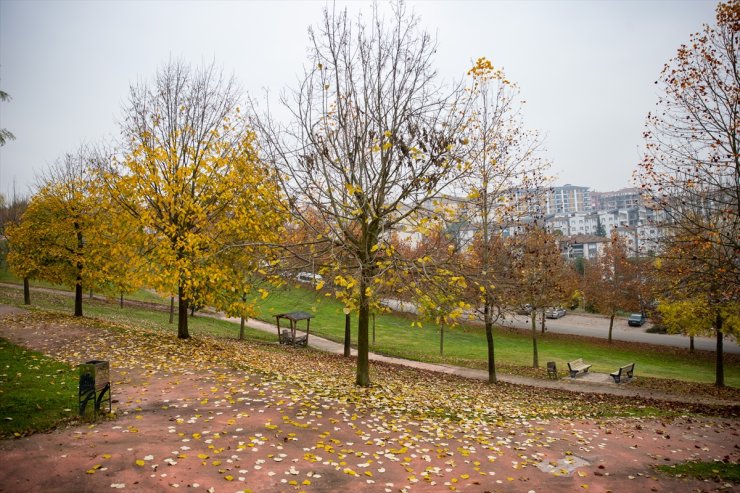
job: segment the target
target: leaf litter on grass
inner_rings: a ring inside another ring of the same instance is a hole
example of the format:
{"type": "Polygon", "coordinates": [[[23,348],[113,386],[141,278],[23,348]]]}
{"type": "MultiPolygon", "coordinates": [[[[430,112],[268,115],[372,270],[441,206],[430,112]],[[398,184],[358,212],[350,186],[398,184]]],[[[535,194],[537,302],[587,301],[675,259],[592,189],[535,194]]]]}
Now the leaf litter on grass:
{"type": "MultiPolygon", "coordinates": [[[[355,481],[377,490],[396,491],[422,484],[452,490],[471,484],[523,481],[544,463],[556,464],[548,471],[555,476],[572,476],[590,463],[577,455],[560,452],[564,444],[577,446],[577,454],[586,455],[603,450],[605,432],[599,428],[586,430],[553,426],[553,421],[591,419],[603,413],[626,414],[644,403],[607,396],[581,396],[558,391],[502,384],[493,386],[460,378],[381,364],[373,365],[373,387],[355,387],[353,362],[336,356],[312,351],[203,336],[188,340],[177,340],[173,334],[83,319],[35,314],[21,317],[28,330],[54,322],[56,332],[84,325],[89,332],[49,350],[57,357],[73,364],[93,358],[109,360],[121,383],[145,387],[159,378],[176,385],[180,380],[195,379],[198,395],[166,400],[161,407],[172,413],[166,430],[172,438],[170,455],[160,458],[148,453],[137,456],[135,463],[155,477],[163,478],[180,464],[196,464],[206,475],[245,486],[254,481],[268,481],[278,488],[304,490],[324,481],[355,481]]],[[[148,416],[133,400],[125,411],[148,416]]],[[[137,431],[129,425],[121,432],[137,431]]]]}

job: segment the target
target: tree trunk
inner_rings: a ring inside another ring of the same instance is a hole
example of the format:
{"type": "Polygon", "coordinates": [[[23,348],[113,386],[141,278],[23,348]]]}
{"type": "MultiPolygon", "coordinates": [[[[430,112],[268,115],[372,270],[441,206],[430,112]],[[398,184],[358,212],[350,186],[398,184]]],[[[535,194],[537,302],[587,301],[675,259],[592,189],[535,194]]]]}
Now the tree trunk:
{"type": "Polygon", "coordinates": [[[30,305],[31,303],[30,292],[30,285],[29,278],[24,276],[23,280],[23,284],[24,304],[26,305],[30,305]]]}
{"type": "Polygon", "coordinates": [[[120,294],[120,308],[123,308],[124,300],[124,294],[122,291],[120,294]]]}
{"type": "Polygon", "coordinates": [[[444,324],[441,324],[440,327],[440,356],[443,356],[444,335],[444,324]]]}
{"type": "Polygon", "coordinates": [[[370,387],[369,368],[369,318],[370,312],[369,303],[369,299],[366,294],[366,290],[368,287],[368,278],[364,272],[361,274],[360,287],[358,322],[357,357],[357,362],[356,385],[363,387],[370,387]]]}
{"type": "Polygon", "coordinates": [[[184,298],[182,286],[178,286],[178,338],[183,339],[189,339],[188,324],[188,300],[184,298]]]}
{"type": "Polygon", "coordinates": [[[690,337],[690,349],[689,347],[690,353],[693,353],[695,350],[694,342],[694,337],[692,334],[690,337]]]}
{"type": "MultiPolygon", "coordinates": [[[[78,260],[76,264],[77,276],[76,274],[75,295],[75,299],[74,316],[79,317],[83,317],[82,303],[83,297],[82,276],[83,264],[81,260],[78,260]]],[[[75,221],[74,226],[77,231],[76,235],[77,237],[77,251],[80,255],[84,245],[82,232],[80,231],[77,223],[75,221]]]]}
{"type": "Polygon", "coordinates": [[[89,298],[92,299],[93,299],[93,290],[94,289],[90,288],[89,293],[89,298]]]}
{"type": "Polygon", "coordinates": [[[170,303],[169,323],[169,324],[173,324],[174,312],[174,296],[171,296],[170,303]]]}
{"type": "Polygon", "coordinates": [[[546,321],[545,310],[543,310],[541,316],[541,333],[544,334],[546,330],[546,321]]]}
{"type": "Polygon", "coordinates": [[[79,317],[83,316],[82,304],[83,298],[83,290],[81,277],[79,273],[76,280],[75,291],[74,316],[79,317]]]}
{"type": "MultiPolygon", "coordinates": [[[[239,340],[244,340],[245,324],[245,316],[242,314],[240,318],[240,325],[239,340]]],[[[246,303],[246,294],[242,294],[242,301],[246,303]]]]}
{"type": "Polygon", "coordinates": [[[493,334],[492,329],[493,327],[490,304],[486,303],[484,307],[484,317],[487,345],[488,367],[488,382],[492,384],[497,382],[497,379],[495,367],[494,346],[493,334]]]}
{"type": "Polygon", "coordinates": [[[344,348],[343,357],[350,357],[351,353],[351,321],[350,314],[346,312],[345,317],[345,323],[344,344],[344,348]]]}
{"type": "Polygon", "coordinates": [[[610,343],[612,342],[612,338],[613,322],[615,317],[615,313],[613,310],[611,313],[608,334],[608,342],[610,343]]]}
{"type": "Polygon", "coordinates": [[[537,336],[536,325],[536,310],[533,306],[531,316],[531,330],[532,334],[533,354],[533,368],[539,368],[538,359],[537,336]]]}
{"type": "Polygon", "coordinates": [[[716,318],[715,331],[716,329],[716,375],[715,386],[720,387],[724,387],[724,377],[723,354],[723,335],[722,330],[723,320],[721,314],[717,313],[716,318]]]}

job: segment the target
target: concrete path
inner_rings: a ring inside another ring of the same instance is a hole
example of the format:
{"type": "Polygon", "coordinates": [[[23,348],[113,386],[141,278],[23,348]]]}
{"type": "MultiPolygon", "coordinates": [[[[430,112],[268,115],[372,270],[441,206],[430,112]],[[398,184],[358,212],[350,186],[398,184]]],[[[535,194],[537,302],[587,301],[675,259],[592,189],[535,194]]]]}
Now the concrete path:
{"type": "MultiPolygon", "coordinates": [[[[711,404],[727,406],[736,405],[740,403],[719,399],[714,399],[703,396],[694,397],[686,394],[673,394],[634,387],[627,384],[615,384],[609,374],[591,372],[573,379],[568,377],[564,377],[558,380],[547,380],[507,374],[497,373],[497,377],[499,381],[513,384],[594,394],[607,394],[630,397],[639,397],[674,402],[711,404]]],[[[370,353],[369,357],[371,361],[376,361],[479,380],[489,380],[487,371],[448,365],[436,364],[416,361],[370,353]]],[[[310,334],[308,345],[315,349],[336,354],[343,354],[344,348],[342,344],[310,334]]],[[[274,334],[277,341],[277,332],[275,326],[259,320],[250,319],[245,323],[249,327],[274,334]]],[[[240,323],[238,318],[220,317],[236,324],[240,323]]],[[[357,351],[352,348],[351,355],[356,357],[357,351]]]]}

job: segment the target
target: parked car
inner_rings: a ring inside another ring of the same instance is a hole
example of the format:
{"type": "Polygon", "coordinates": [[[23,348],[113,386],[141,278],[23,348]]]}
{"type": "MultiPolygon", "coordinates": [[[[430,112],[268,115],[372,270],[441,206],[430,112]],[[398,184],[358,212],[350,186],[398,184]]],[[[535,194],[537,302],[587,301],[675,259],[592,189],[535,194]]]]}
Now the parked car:
{"type": "Polygon", "coordinates": [[[547,309],[546,308],[545,314],[546,318],[553,319],[557,319],[562,317],[565,316],[566,312],[565,308],[559,307],[551,307],[547,309]]]}
{"type": "Polygon", "coordinates": [[[526,304],[521,306],[517,309],[516,314],[523,315],[529,315],[532,311],[532,307],[530,304],[526,304]]]}
{"type": "Polygon", "coordinates": [[[317,284],[323,280],[323,277],[319,274],[313,274],[309,272],[301,272],[296,275],[296,279],[298,282],[310,284],[317,284]]]}
{"type": "Polygon", "coordinates": [[[628,325],[631,326],[639,327],[641,326],[646,322],[647,318],[643,313],[634,313],[629,316],[628,321],[628,325]]]}

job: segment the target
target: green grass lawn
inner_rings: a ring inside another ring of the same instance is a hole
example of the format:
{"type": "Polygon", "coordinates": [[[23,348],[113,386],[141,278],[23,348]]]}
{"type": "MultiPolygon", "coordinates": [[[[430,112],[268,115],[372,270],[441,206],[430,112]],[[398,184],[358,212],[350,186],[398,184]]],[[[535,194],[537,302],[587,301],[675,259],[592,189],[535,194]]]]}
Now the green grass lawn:
{"type": "Polygon", "coordinates": [[[686,476],[708,481],[727,482],[727,481],[736,483],[740,482],[740,464],[720,462],[685,462],[680,464],[656,466],[656,469],[669,475],[682,477],[686,476]]]}
{"type": "MultiPolygon", "coordinates": [[[[135,307],[127,305],[123,308],[119,307],[114,300],[110,302],[103,302],[86,298],[83,301],[83,312],[86,317],[94,317],[125,325],[131,325],[170,333],[176,335],[177,331],[176,318],[174,324],[169,324],[169,318],[168,305],[160,310],[154,310],[144,307],[135,307]]],[[[73,297],[60,294],[45,292],[32,292],[30,308],[22,304],[22,291],[18,289],[0,287],[0,303],[9,304],[31,309],[40,309],[68,314],[73,312],[73,297]]],[[[226,321],[198,315],[189,319],[189,328],[192,335],[205,334],[236,338],[239,334],[239,325],[226,321]]],[[[250,339],[274,342],[276,335],[258,330],[245,327],[245,337],[250,339]]]]}
{"type": "MultiPolygon", "coordinates": [[[[146,302],[162,304],[169,304],[169,300],[162,297],[157,294],[145,289],[140,289],[135,292],[124,295],[124,300],[142,301],[146,302]]],[[[71,292],[73,291],[71,287],[51,283],[40,280],[30,280],[29,287],[36,287],[53,289],[71,292]]],[[[0,267],[0,282],[22,285],[24,280],[14,275],[10,270],[0,267]]],[[[95,292],[94,295],[99,296],[104,296],[113,301],[117,301],[120,295],[109,293],[99,293],[95,292]]]]}
{"type": "Polygon", "coordinates": [[[50,430],[59,423],[77,417],[77,398],[78,374],[76,369],[40,354],[12,344],[4,339],[0,339],[0,437],[23,436],[34,432],[50,430]]]}
{"type": "MultiPolygon", "coordinates": [[[[692,355],[683,349],[642,345],[615,341],[611,346],[604,340],[548,333],[538,335],[539,361],[542,368],[547,361],[555,361],[562,374],[567,370],[567,361],[581,357],[593,364],[592,371],[610,372],[627,363],[635,362],[636,377],[649,377],[707,383],[714,383],[714,354],[698,352],[692,355]]],[[[426,322],[422,328],[411,328],[411,316],[383,313],[375,317],[375,344],[371,346],[372,351],[388,355],[424,361],[482,368],[486,368],[486,347],[484,330],[479,326],[445,327],[444,357],[439,355],[439,326],[426,322]]],[[[309,289],[286,287],[273,290],[268,298],[260,303],[260,318],[274,324],[273,314],[297,310],[305,310],[316,314],[311,324],[312,333],[340,342],[344,335],[344,320],[343,305],[309,289]]],[[[84,302],[84,314],[126,324],[133,324],[175,333],[177,327],[168,323],[168,313],[127,306],[122,310],[113,303],[95,302],[86,298],[84,302]]],[[[505,372],[523,373],[532,363],[532,346],[530,332],[496,328],[494,335],[497,366],[505,372]]],[[[238,337],[239,325],[199,315],[189,320],[192,334],[205,333],[228,337],[238,337]]],[[[32,293],[32,303],[39,308],[71,312],[73,303],[71,297],[46,293],[32,293]]],[[[740,367],[737,356],[726,354],[725,381],[727,386],[740,387],[740,367]]],[[[0,303],[22,304],[22,294],[20,290],[0,287],[0,303]]],[[[249,329],[246,334],[249,338],[274,342],[276,334],[249,329]]],[[[353,337],[356,337],[356,314],[352,315],[353,337]]]]}
{"type": "MultiPolygon", "coordinates": [[[[23,285],[23,280],[14,275],[11,271],[5,268],[0,267],[0,282],[23,285]]],[[[71,291],[71,289],[67,287],[50,283],[45,281],[35,280],[31,280],[29,283],[30,286],[64,290],[65,291],[71,291]]]]}
{"type": "MultiPolygon", "coordinates": [[[[555,361],[561,371],[567,371],[567,362],[580,357],[593,364],[592,371],[611,372],[628,363],[635,362],[636,375],[710,383],[714,383],[715,373],[713,354],[701,353],[690,354],[684,349],[641,345],[617,341],[610,345],[604,340],[549,333],[541,334],[538,329],[538,349],[540,366],[544,367],[546,361],[555,361]]],[[[484,329],[477,325],[445,327],[444,340],[444,356],[439,356],[440,338],[440,327],[433,323],[424,323],[422,328],[411,327],[412,316],[383,313],[375,316],[375,344],[371,346],[374,352],[411,359],[481,368],[486,368],[487,352],[484,329]]],[[[309,289],[285,287],[272,290],[269,297],[261,302],[259,318],[274,323],[273,314],[296,310],[304,310],[313,313],[316,318],[311,321],[311,331],[326,338],[341,342],[344,336],[344,321],[343,304],[309,289]]],[[[496,364],[508,366],[532,366],[532,344],[530,332],[496,327],[494,333],[496,364]]],[[[728,363],[725,369],[726,385],[740,387],[740,365],[732,364],[738,358],[727,356],[728,363]]],[[[352,314],[353,334],[355,338],[356,314],[352,314]]]]}

